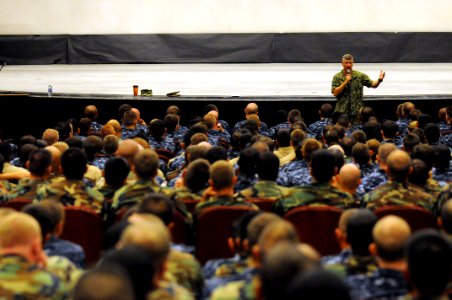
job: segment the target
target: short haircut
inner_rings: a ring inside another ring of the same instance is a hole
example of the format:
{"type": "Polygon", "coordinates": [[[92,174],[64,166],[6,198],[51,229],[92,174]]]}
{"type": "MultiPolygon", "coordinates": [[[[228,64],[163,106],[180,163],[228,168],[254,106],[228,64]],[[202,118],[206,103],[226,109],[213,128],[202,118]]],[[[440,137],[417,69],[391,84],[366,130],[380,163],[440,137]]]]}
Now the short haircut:
{"type": "Polygon", "coordinates": [[[329,182],[334,175],[335,169],[335,159],[332,153],[327,150],[317,150],[317,151],[313,152],[311,159],[311,171],[312,175],[318,183],[324,183],[329,182]]]}
{"type": "Polygon", "coordinates": [[[350,137],[345,137],[341,140],[340,145],[343,148],[345,155],[349,157],[352,156],[352,149],[355,144],[356,144],[356,141],[350,137]]]}
{"type": "Polygon", "coordinates": [[[445,145],[439,145],[435,147],[435,153],[434,162],[435,168],[441,170],[448,169],[449,167],[450,162],[451,158],[451,152],[450,148],[445,145]]]}
{"type": "Polygon", "coordinates": [[[426,144],[419,144],[413,148],[413,151],[411,156],[413,159],[417,158],[423,160],[426,164],[429,170],[431,170],[433,166],[434,160],[435,152],[434,148],[430,145],[426,144]]]}
{"type": "Polygon", "coordinates": [[[194,194],[206,188],[206,185],[210,176],[210,165],[208,161],[204,159],[197,159],[189,163],[184,178],[184,182],[185,186],[189,188],[194,194]]]}
{"type": "Polygon", "coordinates": [[[410,167],[410,159],[407,153],[401,150],[394,150],[388,155],[387,163],[389,174],[390,179],[397,182],[402,183],[407,179],[409,173],[410,167]]]}
{"type": "Polygon", "coordinates": [[[62,154],[61,161],[61,168],[62,166],[64,176],[68,179],[77,180],[82,180],[85,173],[87,169],[87,158],[85,153],[81,149],[77,148],[70,148],[62,154]]]}
{"type": "Polygon", "coordinates": [[[134,122],[136,122],[138,117],[137,117],[136,113],[132,110],[127,110],[129,111],[125,111],[123,117],[123,121],[124,125],[129,126],[134,124],[134,122]]]}
{"type": "Polygon", "coordinates": [[[323,104],[322,104],[320,108],[320,116],[324,118],[330,118],[332,115],[334,111],[333,106],[331,104],[327,103],[323,104]]]}
{"type": "Polygon", "coordinates": [[[123,185],[130,172],[131,169],[126,159],[122,157],[112,157],[106,162],[104,172],[105,182],[110,185],[115,187],[119,187],[123,185]]]}
{"type": "Polygon", "coordinates": [[[108,135],[104,137],[103,142],[103,148],[105,152],[109,154],[113,154],[117,151],[119,144],[120,139],[116,136],[114,135],[108,135]]]}
{"type": "Polygon", "coordinates": [[[340,141],[339,135],[337,130],[333,128],[327,131],[326,132],[324,136],[325,142],[328,146],[335,144],[338,144],[340,141]]]}
{"type": "Polygon", "coordinates": [[[265,212],[264,212],[253,218],[253,219],[248,225],[247,230],[247,234],[249,243],[249,247],[250,249],[255,245],[258,243],[259,238],[265,227],[274,222],[280,221],[281,217],[277,216],[276,214],[265,212]]]}
{"type": "Polygon", "coordinates": [[[292,144],[293,147],[296,147],[297,145],[301,145],[301,144],[304,140],[306,137],[305,133],[303,130],[299,129],[296,129],[292,131],[290,135],[290,140],[292,144]]]}
{"type": "Polygon", "coordinates": [[[252,147],[248,147],[250,148],[247,148],[242,151],[238,160],[238,165],[240,169],[240,174],[247,176],[254,176],[256,173],[256,169],[258,161],[259,151],[252,147]]]}
{"type": "Polygon", "coordinates": [[[382,130],[385,137],[388,138],[392,139],[393,138],[397,135],[398,130],[399,130],[397,125],[394,121],[390,120],[385,120],[382,124],[382,130]]]}
{"type": "Polygon", "coordinates": [[[164,123],[166,128],[168,132],[172,132],[176,130],[176,128],[179,123],[179,119],[178,115],[174,114],[167,114],[164,119],[164,123]]]}
{"type": "Polygon", "coordinates": [[[103,143],[101,138],[98,136],[90,135],[84,140],[83,144],[83,148],[87,156],[88,161],[92,162],[94,159],[96,154],[102,151],[103,147],[103,143]]]}
{"type": "Polygon", "coordinates": [[[146,213],[155,215],[161,219],[163,223],[167,226],[173,221],[174,206],[170,199],[166,196],[162,194],[155,193],[151,193],[144,196],[142,202],[138,206],[137,213],[146,213]]]}
{"type": "Polygon", "coordinates": [[[227,154],[227,152],[225,148],[220,146],[212,146],[207,152],[206,157],[210,164],[212,164],[217,161],[223,160],[225,161],[228,159],[227,154]]]}
{"type": "Polygon", "coordinates": [[[370,160],[371,156],[367,145],[362,143],[358,143],[353,146],[352,151],[352,155],[355,161],[359,166],[363,166],[368,164],[370,160]]]}
{"type": "Polygon", "coordinates": [[[290,146],[290,130],[286,129],[281,129],[277,131],[276,139],[277,141],[279,146],[281,147],[285,147],[290,146]]]}
{"type": "Polygon", "coordinates": [[[88,118],[81,118],[79,122],[79,129],[80,135],[87,136],[91,128],[92,120],[88,118]]]}
{"type": "Polygon", "coordinates": [[[351,245],[352,251],[354,255],[363,256],[369,256],[369,245],[373,242],[372,231],[374,226],[377,221],[377,216],[371,211],[367,209],[361,209],[352,214],[348,220],[346,229],[347,235],[347,242],[351,245]]]}
{"type": "Polygon", "coordinates": [[[71,137],[66,139],[65,142],[69,147],[70,148],[76,148],[83,149],[83,140],[78,136],[73,136],[71,137]]]}
{"type": "Polygon", "coordinates": [[[413,148],[417,145],[421,143],[419,136],[416,136],[418,135],[412,133],[408,133],[403,139],[403,144],[404,150],[408,152],[412,152],[413,148]]]}
{"type": "Polygon", "coordinates": [[[287,117],[290,124],[292,124],[296,122],[301,120],[302,121],[301,113],[300,111],[296,109],[291,109],[293,110],[290,110],[287,117]]]}
{"type": "Polygon", "coordinates": [[[25,163],[28,160],[31,153],[38,148],[36,145],[32,144],[25,144],[20,147],[18,152],[18,156],[21,162],[25,163]]]}
{"type": "Polygon", "coordinates": [[[52,218],[48,210],[43,206],[38,203],[27,204],[21,211],[31,216],[38,222],[41,229],[42,242],[44,243],[45,242],[48,235],[52,233],[54,229],[53,226],[52,218]]]}
{"type": "Polygon", "coordinates": [[[410,183],[417,185],[417,186],[422,187],[426,185],[429,177],[429,170],[425,162],[419,159],[412,159],[411,162],[412,172],[410,173],[408,178],[410,183]]]}
{"type": "Polygon", "coordinates": [[[222,160],[216,162],[211,166],[210,175],[210,179],[212,182],[212,186],[217,190],[221,190],[233,186],[233,184],[234,172],[232,167],[229,163],[229,162],[222,160]]]}
{"type": "Polygon", "coordinates": [[[429,144],[434,144],[438,142],[440,138],[441,135],[439,126],[435,124],[431,123],[429,123],[425,125],[424,129],[424,133],[429,144]]]}
{"type": "Polygon", "coordinates": [[[257,168],[256,168],[259,179],[263,180],[276,181],[278,174],[279,170],[280,162],[277,156],[273,153],[268,151],[269,152],[264,152],[259,154],[257,165],[257,168]]]}
{"type": "Polygon", "coordinates": [[[166,129],[164,121],[159,119],[155,119],[151,121],[149,125],[149,132],[151,136],[159,140],[162,139],[162,138],[165,133],[165,129],[166,129]]]}
{"type": "Polygon", "coordinates": [[[159,167],[159,158],[155,151],[148,149],[144,149],[139,152],[135,155],[134,160],[135,171],[138,177],[142,179],[151,179],[157,175],[157,171],[159,167]]]}
{"type": "Polygon", "coordinates": [[[342,56],[342,60],[350,60],[354,61],[354,57],[350,54],[345,54],[342,56]]]}
{"type": "Polygon", "coordinates": [[[352,138],[356,140],[359,143],[363,143],[364,145],[367,141],[367,138],[365,133],[361,130],[356,130],[351,134],[352,138]]]}
{"type": "Polygon", "coordinates": [[[316,139],[312,138],[307,138],[303,143],[302,149],[303,155],[303,159],[310,163],[312,155],[316,150],[322,149],[322,145],[316,139]]]}
{"type": "Polygon", "coordinates": [[[47,170],[50,166],[52,161],[52,157],[50,152],[48,150],[42,149],[37,149],[30,153],[29,166],[28,168],[31,174],[39,176],[43,176],[45,175],[47,170]]]}
{"type": "Polygon", "coordinates": [[[414,285],[421,297],[428,297],[439,296],[443,294],[450,279],[452,260],[452,251],[449,242],[436,231],[432,229],[426,229],[414,233],[412,237],[408,242],[407,251],[408,270],[410,275],[410,280],[414,285]]]}
{"type": "Polygon", "coordinates": [[[341,169],[345,162],[344,156],[342,152],[340,150],[333,148],[329,148],[328,151],[333,154],[335,163],[334,164],[335,168],[336,166],[337,170],[339,170],[341,169]]]}

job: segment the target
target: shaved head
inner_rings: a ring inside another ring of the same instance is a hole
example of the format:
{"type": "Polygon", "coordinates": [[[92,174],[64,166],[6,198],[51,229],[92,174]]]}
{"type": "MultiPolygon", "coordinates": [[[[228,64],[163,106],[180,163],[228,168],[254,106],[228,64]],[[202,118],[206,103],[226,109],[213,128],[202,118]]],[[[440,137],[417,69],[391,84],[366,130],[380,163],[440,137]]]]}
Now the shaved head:
{"type": "Polygon", "coordinates": [[[403,182],[407,177],[409,173],[411,162],[410,156],[404,151],[400,150],[395,150],[390,153],[387,160],[387,164],[389,172],[389,177],[393,180],[399,182],[403,182]]]}
{"type": "Polygon", "coordinates": [[[349,163],[351,164],[345,164],[340,170],[338,177],[338,184],[348,190],[355,190],[359,186],[361,177],[360,176],[360,170],[356,165],[349,163]]]}
{"type": "Polygon", "coordinates": [[[391,256],[394,259],[401,259],[403,256],[403,252],[406,244],[411,234],[411,230],[407,222],[403,219],[397,216],[393,215],[389,215],[384,217],[378,221],[374,227],[372,232],[373,238],[379,252],[379,256],[385,259],[391,260],[391,256]]]}
{"type": "Polygon", "coordinates": [[[39,223],[32,217],[24,213],[15,212],[7,215],[0,220],[0,248],[25,247],[30,246],[38,239],[40,242],[41,238],[41,231],[39,223]]]}
{"type": "Polygon", "coordinates": [[[133,160],[136,154],[140,151],[141,147],[138,142],[135,141],[131,139],[127,139],[120,142],[117,150],[116,155],[124,158],[128,161],[131,166],[132,166],[134,162],[133,160]]]}
{"type": "Polygon", "coordinates": [[[246,106],[245,111],[245,112],[248,116],[248,114],[257,114],[258,112],[258,105],[255,103],[250,103],[246,106]]]}

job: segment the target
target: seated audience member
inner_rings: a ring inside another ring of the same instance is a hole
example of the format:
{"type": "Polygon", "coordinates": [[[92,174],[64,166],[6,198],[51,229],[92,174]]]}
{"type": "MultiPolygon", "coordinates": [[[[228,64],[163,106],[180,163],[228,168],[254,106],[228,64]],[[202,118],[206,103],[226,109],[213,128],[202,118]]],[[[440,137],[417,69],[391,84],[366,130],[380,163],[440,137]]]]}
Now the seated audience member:
{"type": "Polygon", "coordinates": [[[42,136],[42,140],[46,141],[46,142],[48,146],[52,145],[60,140],[58,131],[54,129],[49,128],[45,130],[42,136]]]}
{"type": "Polygon", "coordinates": [[[0,281],[0,294],[10,299],[65,299],[69,297],[67,287],[52,273],[42,267],[47,262],[42,247],[42,240],[40,227],[37,221],[32,217],[26,214],[14,212],[0,219],[0,275],[2,279],[0,281]]]}
{"type": "Polygon", "coordinates": [[[401,150],[394,150],[389,155],[387,161],[387,173],[390,181],[365,194],[363,204],[370,209],[375,209],[382,206],[391,205],[415,205],[423,207],[432,211],[434,201],[433,197],[414,185],[408,182],[408,177],[412,170],[410,158],[407,153],[401,150]]]}
{"type": "Polygon", "coordinates": [[[350,194],[354,198],[355,206],[360,207],[362,199],[357,190],[362,181],[360,173],[361,175],[360,169],[356,165],[352,164],[345,164],[340,170],[338,175],[336,175],[333,182],[335,187],[342,191],[350,194]]]}
{"type": "Polygon", "coordinates": [[[409,281],[413,288],[410,299],[447,299],[447,287],[450,282],[450,276],[452,264],[452,252],[450,243],[443,238],[437,231],[431,229],[429,230],[424,230],[414,233],[408,244],[406,252],[408,267],[408,275],[409,281]]]}
{"type": "Polygon", "coordinates": [[[281,167],[291,162],[295,159],[296,159],[296,155],[295,153],[297,146],[301,145],[303,144],[305,139],[306,139],[306,135],[304,131],[300,129],[293,129],[290,134],[290,145],[292,149],[292,150],[289,155],[287,155],[280,159],[280,165],[281,167]]]}
{"type": "Polygon", "coordinates": [[[84,116],[85,118],[89,118],[91,121],[91,125],[90,132],[93,134],[100,134],[100,133],[102,126],[101,124],[97,122],[98,116],[98,111],[96,106],[94,105],[89,105],[84,108],[84,116]]]}
{"type": "Polygon", "coordinates": [[[238,168],[236,171],[237,177],[237,182],[234,188],[235,192],[248,188],[254,184],[257,180],[256,173],[256,169],[259,153],[259,151],[254,147],[248,147],[241,152],[237,162],[238,168]]]}
{"type": "Polygon", "coordinates": [[[218,145],[223,145],[228,146],[231,138],[229,132],[228,132],[220,126],[218,126],[218,121],[215,115],[210,113],[208,113],[203,117],[203,121],[207,127],[208,130],[207,133],[209,143],[213,145],[213,146],[218,145]]]}
{"type": "Polygon", "coordinates": [[[361,209],[351,214],[347,221],[346,230],[346,234],[347,241],[350,245],[352,254],[341,263],[324,265],[327,269],[332,271],[345,278],[353,275],[362,274],[370,275],[377,270],[377,260],[369,251],[369,245],[373,242],[372,231],[377,220],[376,214],[366,209],[361,209]]]}
{"type": "Polygon", "coordinates": [[[343,211],[339,219],[338,226],[335,230],[335,234],[336,238],[341,250],[341,252],[337,254],[322,257],[321,261],[323,265],[344,264],[347,259],[352,255],[351,247],[347,239],[347,223],[349,219],[352,215],[359,210],[356,208],[352,208],[343,211]]]}
{"type": "Polygon", "coordinates": [[[149,143],[153,149],[164,149],[173,153],[177,153],[176,145],[171,137],[166,137],[166,130],[164,121],[159,119],[155,119],[150,122],[149,127],[149,143]]]}
{"type": "Polygon", "coordinates": [[[256,169],[258,176],[258,181],[250,187],[240,191],[237,196],[244,199],[251,198],[263,198],[276,200],[280,200],[286,196],[288,191],[287,188],[280,186],[276,184],[276,180],[278,176],[279,164],[279,160],[277,156],[271,152],[259,153],[257,162],[256,169]]]}
{"type": "Polygon", "coordinates": [[[444,145],[437,145],[435,149],[434,168],[432,174],[432,178],[438,182],[440,186],[445,186],[446,183],[452,183],[452,177],[451,152],[450,148],[444,145]]]}
{"type": "Polygon", "coordinates": [[[407,133],[408,135],[408,127],[410,120],[410,116],[411,112],[415,109],[415,105],[413,103],[409,102],[404,102],[406,103],[401,104],[401,109],[399,115],[398,113],[399,118],[396,122],[397,127],[398,126],[401,136],[404,137],[407,133]]]}
{"type": "Polygon", "coordinates": [[[318,140],[321,140],[324,127],[328,125],[332,125],[333,124],[333,120],[331,119],[334,110],[331,104],[327,103],[326,103],[321,106],[319,111],[320,119],[320,120],[313,123],[309,125],[308,129],[310,137],[312,137],[318,140]]]}
{"type": "Polygon", "coordinates": [[[227,156],[227,152],[225,148],[221,146],[211,146],[213,147],[209,148],[206,154],[206,158],[210,164],[212,164],[217,161],[222,160],[226,161],[228,160],[227,156]]]}
{"type": "Polygon", "coordinates": [[[210,171],[209,187],[205,192],[203,201],[196,206],[194,213],[197,217],[205,208],[217,206],[244,206],[257,208],[255,205],[242,201],[234,199],[234,186],[237,180],[233,170],[229,163],[226,161],[217,161],[211,166],[210,171]]]}
{"type": "Polygon", "coordinates": [[[273,152],[280,160],[287,156],[292,155],[290,156],[294,157],[294,150],[290,143],[290,130],[286,129],[280,129],[277,134],[276,137],[276,143],[278,148],[279,149],[273,152]]]}
{"type": "Polygon", "coordinates": [[[84,300],[88,299],[105,300],[135,300],[134,290],[130,279],[127,273],[121,268],[113,264],[112,265],[99,267],[91,270],[83,275],[79,280],[74,289],[73,296],[73,300],[84,300]]]}
{"type": "Polygon", "coordinates": [[[386,120],[382,123],[381,128],[381,132],[383,139],[382,144],[389,143],[396,145],[399,149],[403,147],[402,146],[403,141],[398,136],[399,130],[397,125],[396,122],[390,120],[386,120]]]}
{"type": "Polygon", "coordinates": [[[140,134],[143,138],[148,136],[149,134],[149,130],[147,125],[145,121],[141,118],[141,114],[138,108],[132,107],[131,110],[132,111],[136,114],[137,118],[137,129],[139,130],[140,134]]]}
{"type": "MultiPolygon", "coordinates": [[[[243,128],[245,127],[246,122],[250,116],[251,115],[258,115],[258,105],[255,103],[249,103],[244,110],[245,114],[245,120],[239,122],[235,124],[233,128],[233,132],[238,131],[243,128]]],[[[263,134],[264,135],[269,136],[267,123],[261,122],[260,123],[259,134],[263,134]]]]}
{"type": "Polygon", "coordinates": [[[10,162],[12,158],[12,152],[11,148],[10,143],[9,143],[5,141],[0,141],[0,153],[3,157],[4,162],[3,166],[2,175],[2,179],[11,180],[19,180],[26,177],[29,177],[30,174],[29,171],[24,168],[17,167],[12,165],[10,162]]]}
{"type": "Polygon", "coordinates": [[[87,159],[85,154],[81,149],[75,148],[70,148],[64,152],[61,158],[61,166],[65,178],[61,180],[56,180],[47,185],[44,189],[40,189],[37,193],[36,199],[49,199],[60,202],[66,206],[83,206],[88,207],[99,213],[100,213],[103,206],[104,197],[99,192],[86,185],[83,181],[83,177],[87,169],[87,159]]]}
{"type": "Polygon", "coordinates": [[[452,199],[450,199],[444,203],[441,209],[440,214],[440,218],[438,222],[440,226],[442,235],[450,242],[452,242],[452,199]]]}
{"type": "Polygon", "coordinates": [[[355,206],[354,201],[352,196],[339,190],[332,185],[333,176],[336,174],[337,170],[335,166],[335,159],[333,154],[327,150],[318,150],[312,153],[310,169],[313,180],[312,184],[291,188],[288,195],[285,199],[276,202],[273,208],[274,212],[282,216],[291,209],[299,206],[314,205],[322,205],[335,206],[341,208],[349,208],[355,206]]]}
{"type": "Polygon", "coordinates": [[[301,299],[311,300],[324,299],[347,300],[351,300],[349,289],[345,282],[338,276],[331,272],[319,269],[309,272],[301,272],[290,284],[288,294],[288,299],[292,300],[301,299]]]}
{"type": "Polygon", "coordinates": [[[185,173],[182,178],[182,186],[175,189],[173,194],[172,199],[179,202],[183,200],[201,200],[204,191],[208,186],[208,180],[210,176],[210,165],[208,161],[201,158],[199,158],[189,164],[187,168],[185,173]]]}
{"type": "Polygon", "coordinates": [[[365,178],[369,176],[371,173],[375,171],[375,165],[372,163],[371,158],[371,154],[367,145],[362,143],[358,143],[353,146],[352,150],[352,154],[355,164],[357,164],[358,165],[361,172],[361,178],[365,178]]]}
{"type": "Polygon", "coordinates": [[[39,148],[34,144],[23,144],[19,149],[17,157],[10,161],[11,164],[17,167],[26,168],[26,163],[28,160],[31,152],[39,148]]]}
{"type": "Polygon", "coordinates": [[[77,131],[77,136],[81,139],[82,143],[90,134],[91,136],[91,131],[90,133],[92,121],[88,118],[81,118],[79,121],[79,127],[77,131]]]}
{"type": "Polygon", "coordinates": [[[122,119],[123,121],[121,135],[121,139],[123,140],[132,138],[140,135],[140,131],[137,126],[138,121],[137,116],[135,112],[131,110],[127,110],[129,111],[125,111],[122,119]]]}
{"type": "Polygon", "coordinates": [[[418,135],[411,133],[407,133],[403,139],[403,145],[402,150],[406,151],[410,156],[415,146],[419,145],[421,142],[419,136],[416,136],[418,135]]]}
{"type": "Polygon", "coordinates": [[[217,121],[226,132],[230,133],[230,128],[228,122],[224,120],[219,119],[219,110],[217,106],[213,104],[209,104],[204,107],[204,113],[214,115],[217,120],[217,121]]]}
{"type": "Polygon", "coordinates": [[[426,137],[428,145],[436,146],[440,144],[440,135],[441,137],[440,129],[438,125],[431,123],[429,123],[425,125],[424,129],[424,133],[426,137]]]}
{"type": "Polygon", "coordinates": [[[425,192],[433,196],[434,199],[438,199],[437,198],[441,192],[441,186],[435,181],[431,179],[431,172],[428,168],[426,163],[422,160],[418,159],[412,159],[411,164],[412,171],[409,176],[408,179],[409,182],[415,185],[425,192]]]}
{"type": "Polygon", "coordinates": [[[137,181],[132,184],[128,184],[116,191],[112,201],[112,209],[117,211],[124,206],[128,206],[141,201],[143,196],[148,193],[156,193],[161,192],[161,188],[155,181],[155,179],[159,165],[159,159],[155,151],[149,149],[145,149],[138,152],[135,156],[133,166],[134,164],[134,171],[137,177],[137,181]]]}
{"type": "Polygon", "coordinates": [[[114,119],[110,119],[106,124],[112,126],[114,130],[114,134],[112,135],[118,136],[116,137],[121,138],[122,134],[122,127],[118,120],[114,119]]]}
{"type": "Polygon", "coordinates": [[[87,157],[87,170],[84,175],[84,180],[87,185],[94,187],[101,178],[102,176],[102,170],[93,164],[95,157],[99,155],[103,147],[102,141],[100,137],[91,135],[84,140],[83,145],[83,149],[87,157]]]}
{"type": "MultiPolygon", "coordinates": [[[[58,180],[64,178],[61,168],[61,158],[62,154],[65,150],[63,151],[59,150],[56,146],[52,145],[53,146],[48,146],[44,148],[49,151],[51,154],[51,169],[50,173],[49,178],[50,181],[54,180],[58,180]]],[[[59,145],[66,145],[67,147],[66,151],[69,147],[63,142],[59,145]]]]}
{"type": "Polygon", "coordinates": [[[95,157],[93,162],[92,164],[102,170],[106,169],[105,168],[105,165],[109,159],[114,158],[115,154],[118,149],[120,140],[117,136],[113,135],[108,135],[103,138],[102,143],[102,149],[100,153],[95,157]]]}
{"type": "MultiPolygon", "coordinates": [[[[288,129],[290,130],[292,124],[289,120],[287,111],[285,110],[279,110],[276,114],[275,118],[273,120],[278,123],[278,124],[269,128],[269,133],[271,138],[275,138],[279,129],[288,129]]],[[[292,120],[298,119],[299,116],[301,119],[301,113],[297,110],[292,110],[293,115],[292,116],[292,120]]]]}
{"type": "Polygon", "coordinates": [[[358,130],[354,131],[349,135],[358,143],[366,144],[367,142],[367,137],[365,133],[361,130],[358,130]]]}
{"type": "Polygon", "coordinates": [[[447,108],[445,107],[438,109],[438,114],[437,116],[440,121],[438,124],[438,125],[440,128],[441,134],[442,134],[452,129],[451,128],[447,123],[446,118],[446,112],[447,108]]]}
{"type": "Polygon", "coordinates": [[[310,173],[309,166],[311,162],[312,153],[317,150],[321,149],[322,145],[316,140],[311,138],[307,138],[303,143],[301,147],[299,144],[295,150],[296,159],[281,167],[278,177],[277,182],[279,184],[287,187],[298,186],[311,183],[312,178],[310,173]]]}
{"type": "Polygon", "coordinates": [[[347,278],[347,282],[351,289],[352,299],[393,299],[405,295],[408,291],[408,285],[405,279],[404,273],[406,270],[406,263],[404,255],[404,250],[411,233],[410,227],[406,221],[399,217],[390,215],[379,220],[375,225],[372,233],[374,242],[370,246],[370,250],[371,254],[377,257],[378,265],[377,271],[369,275],[355,275],[347,278]]]}

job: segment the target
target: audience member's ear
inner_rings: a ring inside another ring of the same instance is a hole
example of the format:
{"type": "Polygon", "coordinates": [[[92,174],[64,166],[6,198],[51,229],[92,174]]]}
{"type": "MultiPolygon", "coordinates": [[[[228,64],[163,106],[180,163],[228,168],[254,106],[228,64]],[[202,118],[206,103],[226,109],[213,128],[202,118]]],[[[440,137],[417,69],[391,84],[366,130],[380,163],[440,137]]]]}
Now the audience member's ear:
{"type": "Polygon", "coordinates": [[[63,231],[64,225],[64,220],[61,220],[57,225],[55,229],[55,232],[54,233],[56,237],[62,236],[61,235],[63,231]]]}
{"type": "Polygon", "coordinates": [[[438,227],[442,229],[443,227],[443,222],[441,217],[438,217],[437,220],[438,227]]]}
{"type": "Polygon", "coordinates": [[[46,267],[47,263],[47,257],[44,252],[42,248],[42,241],[40,238],[36,238],[32,243],[30,251],[30,254],[33,260],[33,262],[42,267],[46,267]]]}
{"type": "Polygon", "coordinates": [[[227,240],[228,247],[234,254],[236,251],[235,246],[234,239],[233,237],[229,237],[227,240]]]}
{"type": "Polygon", "coordinates": [[[251,254],[254,260],[260,263],[261,263],[263,258],[261,254],[259,245],[254,245],[251,250],[251,254]]]}
{"type": "Polygon", "coordinates": [[[233,186],[235,186],[238,180],[237,176],[234,175],[232,179],[233,186]]]}
{"type": "Polygon", "coordinates": [[[342,240],[343,236],[342,232],[339,228],[335,228],[335,234],[336,238],[338,241],[339,243],[342,240]]]}
{"type": "Polygon", "coordinates": [[[373,256],[377,256],[378,252],[376,244],[374,242],[370,244],[369,247],[369,253],[373,256]]]}
{"type": "Polygon", "coordinates": [[[25,167],[28,171],[29,169],[29,161],[28,159],[25,163],[25,167]]]}
{"type": "Polygon", "coordinates": [[[170,232],[174,227],[174,225],[175,227],[174,222],[172,222],[168,224],[167,227],[170,232]]]}

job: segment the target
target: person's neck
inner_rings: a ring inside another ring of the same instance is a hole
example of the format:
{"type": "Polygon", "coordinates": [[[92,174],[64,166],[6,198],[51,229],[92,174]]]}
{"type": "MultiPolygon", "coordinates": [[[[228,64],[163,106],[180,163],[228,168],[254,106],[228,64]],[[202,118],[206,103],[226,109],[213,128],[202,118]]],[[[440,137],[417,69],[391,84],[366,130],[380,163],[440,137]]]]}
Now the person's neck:
{"type": "Polygon", "coordinates": [[[233,187],[228,187],[230,188],[225,188],[216,192],[216,196],[232,196],[234,195],[234,191],[233,187]]]}
{"type": "Polygon", "coordinates": [[[396,270],[402,272],[406,270],[407,266],[406,267],[406,263],[402,258],[401,260],[393,261],[389,262],[384,260],[380,258],[378,258],[378,266],[383,269],[389,269],[396,270]]]}
{"type": "Polygon", "coordinates": [[[13,255],[22,257],[28,261],[33,263],[36,261],[34,261],[30,252],[30,249],[27,247],[19,246],[15,246],[17,247],[4,248],[0,250],[0,255],[2,256],[9,255],[13,255]]]}

